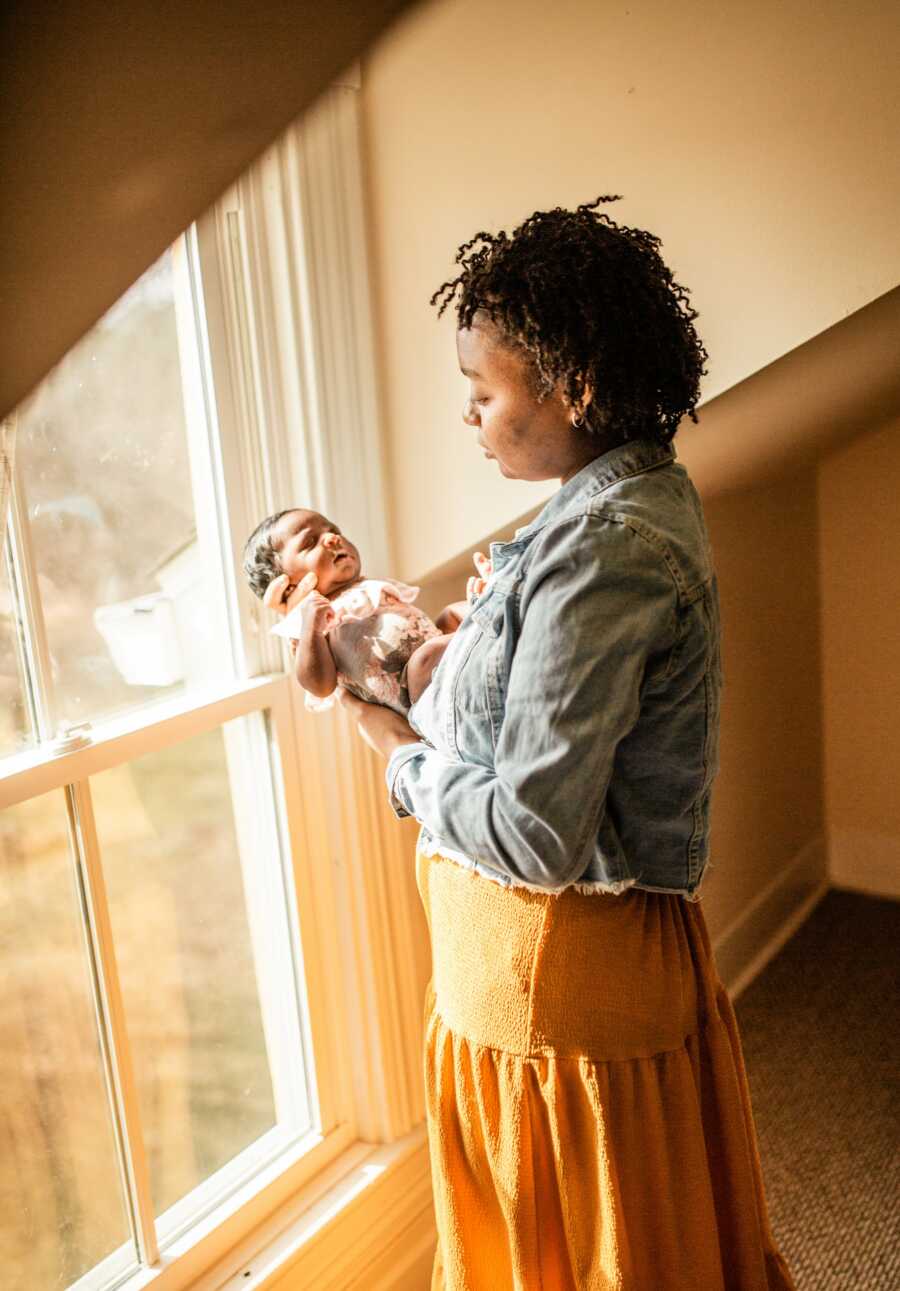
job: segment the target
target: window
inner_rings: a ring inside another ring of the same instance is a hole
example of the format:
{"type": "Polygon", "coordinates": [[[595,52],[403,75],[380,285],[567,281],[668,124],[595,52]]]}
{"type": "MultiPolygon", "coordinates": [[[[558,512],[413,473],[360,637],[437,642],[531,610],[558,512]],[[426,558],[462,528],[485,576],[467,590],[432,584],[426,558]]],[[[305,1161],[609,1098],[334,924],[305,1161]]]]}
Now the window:
{"type": "Polygon", "coordinates": [[[6,1284],[92,1291],[244,1286],[264,1244],[270,1272],[303,1261],[303,1276],[324,1289],[352,1284],[357,1269],[426,1267],[434,1239],[420,1077],[421,998],[429,966],[408,844],[386,804],[381,766],[336,714],[308,715],[283,669],[281,649],[236,572],[241,543],[261,516],[300,499],[347,522],[371,566],[388,569],[359,168],[356,90],[345,85],[329,93],[149,270],[18,410],[14,478],[0,562],[0,1025],[0,1236],[6,1284]]]}
{"type": "Polygon", "coordinates": [[[0,972],[5,983],[0,1026],[5,1149],[0,1155],[0,1226],[6,1281],[16,1286],[102,1288],[122,1283],[264,1170],[321,1144],[328,1126],[317,1096],[290,839],[303,833],[295,794],[285,794],[285,776],[296,777],[287,676],[250,676],[259,655],[236,582],[232,532],[250,532],[246,482],[234,470],[216,411],[230,374],[211,362],[196,228],[155,264],[68,355],[18,411],[14,470],[0,596],[0,675],[5,693],[0,760],[0,972]]]}
{"type": "Polygon", "coordinates": [[[14,725],[22,741],[48,737],[62,725],[94,722],[220,677],[234,676],[218,540],[213,528],[198,532],[197,515],[207,490],[211,464],[204,457],[205,428],[190,421],[184,400],[184,377],[195,364],[195,337],[177,337],[173,252],[164,255],[48,376],[17,416],[16,454],[18,463],[12,539],[12,580],[23,592],[30,579],[34,596],[19,596],[19,653],[25,662],[14,708],[14,725]]]}
{"type": "Polygon", "coordinates": [[[3,1056],[9,1144],[0,1157],[0,1195],[6,1275],[16,1286],[104,1286],[128,1275],[260,1169],[315,1135],[312,1070],[289,861],[283,783],[288,679],[249,680],[229,564],[235,560],[221,539],[236,506],[223,475],[212,378],[196,321],[203,310],[194,231],[158,261],[56,368],[17,414],[17,450],[5,561],[3,632],[5,809],[0,814],[4,933],[0,972],[16,989],[4,992],[3,1056]]]}

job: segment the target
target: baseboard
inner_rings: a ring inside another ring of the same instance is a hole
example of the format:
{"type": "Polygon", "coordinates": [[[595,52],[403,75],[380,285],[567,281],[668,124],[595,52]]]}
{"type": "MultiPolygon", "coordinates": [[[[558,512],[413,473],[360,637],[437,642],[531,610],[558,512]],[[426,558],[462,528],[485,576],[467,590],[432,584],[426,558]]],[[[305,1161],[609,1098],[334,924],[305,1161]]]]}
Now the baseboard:
{"type": "Polygon", "coordinates": [[[828,844],[828,872],[830,881],[833,886],[870,895],[894,899],[900,898],[900,836],[859,830],[830,830],[828,844]]]}
{"type": "Polygon", "coordinates": [[[732,1000],[753,980],[808,916],[829,887],[825,839],[817,837],[808,842],[784,868],[730,924],[712,942],[719,974],[732,1000]]]}

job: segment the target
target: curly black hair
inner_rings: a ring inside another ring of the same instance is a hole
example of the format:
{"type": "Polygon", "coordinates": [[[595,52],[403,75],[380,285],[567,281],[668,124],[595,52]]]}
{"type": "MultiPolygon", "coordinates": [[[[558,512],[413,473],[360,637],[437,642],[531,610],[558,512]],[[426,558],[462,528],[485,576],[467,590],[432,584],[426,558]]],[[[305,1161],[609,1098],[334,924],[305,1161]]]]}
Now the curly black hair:
{"type": "Polygon", "coordinates": [[[279,553],[272,541],[274,529],[281,519],[297,508],[288,508],[267,517],[256,527],[245,543],[242,555],[242,568],[251,589],[258,598],[262,599],[269,583],[283,572],[279,553]]]}
{"type": "Polygon", "coordinates": [[[542,400],[560,380],[568,404],[583,411],[585,426],[611,447],[642,435],[670,442],[686,412],[695,423],[700,381],[708,355],[691,322],[699,314],[688,305],[688,290],[678,284],[658,253],[660,239],[643,230],[620,226],[595,207],[621,198],[611,194],[569,210],[558,207],[534,213],[509,234],[480,232],[458,248],[455,259],[461,274],[441,286],[430,299],[440,315],[455,301],[459,327],[470,328],[477,311],[490,317],[504,341],[530,358],[536,393],[542,400]],[[593,395],[582,409],[588,388],[593,395]]]}

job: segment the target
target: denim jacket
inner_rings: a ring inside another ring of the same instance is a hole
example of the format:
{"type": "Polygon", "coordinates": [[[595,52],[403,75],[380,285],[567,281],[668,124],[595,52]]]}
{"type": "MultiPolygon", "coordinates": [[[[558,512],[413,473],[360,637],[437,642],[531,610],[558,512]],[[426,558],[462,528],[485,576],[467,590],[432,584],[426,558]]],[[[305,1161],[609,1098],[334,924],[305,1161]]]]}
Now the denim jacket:
{"type": "Polygon", "coordinates": [[[559,488],[536,517],[509,542],[490,544],[493,572],[482,595],[471,605],[408,719],[421,741],[395,749],[385,771],[395,815],[420,820],[419,850],[443,854],[502,884],[556,892],[574,884],[584,891],[620,893],[631,886],[699,899],[698,888],[708,860],[711,786],[718,766],[719,709],[722,680],[717,582],[699,496],[671,445],[638,438],[599,456],[559,488]]]}

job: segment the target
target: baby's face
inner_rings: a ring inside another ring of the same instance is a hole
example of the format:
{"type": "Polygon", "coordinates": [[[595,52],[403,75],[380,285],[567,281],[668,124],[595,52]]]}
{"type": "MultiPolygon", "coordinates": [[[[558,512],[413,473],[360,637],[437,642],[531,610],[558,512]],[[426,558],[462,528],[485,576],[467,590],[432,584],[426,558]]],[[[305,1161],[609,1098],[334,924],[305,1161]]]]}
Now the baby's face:
{"type": "Polygon", "coordinates": [[[272,542],[278,553],[282,569],[289,579],[293,589],[308,572],[315,572],[317,580],[315,590],[326,597],[352,582],[360,575],[361,564],[358,549],[341,534],[340,528],[318,513],[306,510],[295,510],[285,515],[273,531],[272,542]]]}

